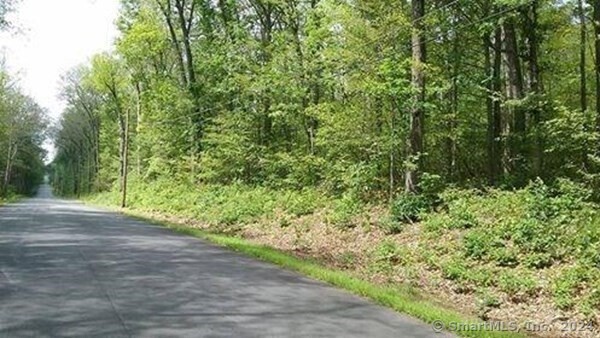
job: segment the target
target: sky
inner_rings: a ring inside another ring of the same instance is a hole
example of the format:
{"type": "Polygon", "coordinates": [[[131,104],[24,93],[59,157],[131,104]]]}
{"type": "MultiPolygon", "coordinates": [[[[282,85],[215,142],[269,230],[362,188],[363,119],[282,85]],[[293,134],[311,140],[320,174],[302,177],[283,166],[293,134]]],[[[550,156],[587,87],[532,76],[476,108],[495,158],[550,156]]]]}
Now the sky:
{"type": "MultiPolygon", "coordinates": [[[[0,33],[0,59],[4,59],[10,73],[17,78],[24,93],[34,98],[38,104],[47,109],[51,118],[56,122],[65,107],[59,97],[61,76],[74,67],[88,61],[94,54],[110,50],[118,33],[114,23],[118,16],[119,0],[19,0],[16,11],[8,17],[15,27],[11,31],[0,33]]],[[[50,142],[44,146],[50,153],[49,160],[54,150],[50,142]]]]}

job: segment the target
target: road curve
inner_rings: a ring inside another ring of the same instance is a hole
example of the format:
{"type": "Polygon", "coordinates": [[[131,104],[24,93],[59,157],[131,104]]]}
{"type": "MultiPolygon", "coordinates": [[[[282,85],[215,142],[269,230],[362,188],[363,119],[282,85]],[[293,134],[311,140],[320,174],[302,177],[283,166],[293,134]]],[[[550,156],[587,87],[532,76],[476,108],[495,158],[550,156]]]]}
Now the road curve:
{"type": "Polygon", "coordinates": [[[173,233],[166,229],[117,214],[91,208],[75,202],[54,199],[48,186],[43,186],[38,197],[0,208],[0,337],[62,337],[67,336],[90,337],[403,337],[410,338],[447,336],[434,333],[430,326],[324,284],[190,237],[173,233]]]}

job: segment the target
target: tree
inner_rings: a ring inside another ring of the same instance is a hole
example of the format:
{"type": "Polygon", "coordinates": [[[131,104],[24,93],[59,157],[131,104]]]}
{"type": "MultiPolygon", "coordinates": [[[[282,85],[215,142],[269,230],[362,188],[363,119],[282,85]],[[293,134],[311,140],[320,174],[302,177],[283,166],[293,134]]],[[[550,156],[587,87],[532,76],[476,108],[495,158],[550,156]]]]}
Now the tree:
{"type": "Polygon", "coordinates": [[[425,0],[411,0],[412,12],[412,18],[414,26],[412,36],[412,84],[414,92],[412,107],[410,115],[410,127],[408,145],[408,153],[409,159],[412,163],[408,164],[405,176],[405,190],[408,192],[416,192],[418,185],[423,153],[424,125],[424,106],[426,97],[424,67],[426,60],[425,42],[422,19],[425,14],[425,0]]]}
{"type": "Polygon", "coordinates": [[[580,61],[579,65],[580,77],[580,101],[581,109],[583,112],[587,111],[588,100],[587,97],[587,90],[586,67],[586,57],[587,53],[586,49],[587,45],[587,20],[583,0],[577,0],[577,7],[578,15],[580,23],[580,61]]]}
{"type": "Polygon", "coordinates": [[[116,122],[118,127],[119,145],[119,172],[120,190],[122,193],[121,207],[126,206],[128,176],[129,142],[129,134],[130,108],[126,103],[131,101],[128,89],[129,80],[124,70],[121,60],[105,55],[98,55],[92,62],[92,68],[89,79],[93,88],[98,91],[104,101],[106,114],[112,122],[116,122]]]}
{"type": "Polygon", "coordinates": [[[600,131],[600,0],[591,0],[592,5],[593,9],[593,20],[594,32],[595,40],[594,38],[595,52],[595,59],[594,63],[595,67],[596,91],[596,127],[597,131],[600,131]]]}
{"type": "Polygon", "coordinates": [[[44,173],[44,167],[43,160],[46,154],[42,147],[45,134],[45,127],[47,123],[45,111],[30,98],[22,94],[16,85],[4,71],[0,68],[0,148],[3,152],[0,156],[0,171],[1,175],[0,188],[0,198],[12,194],[31,194],[42,180],[44,173]]]}
{"type": "Polygon", "coordinates": [[[168,179],[194,187],[201,184],[243,184],[281,189],[319,188],[331,194],[360,199],[393,198],[401,190],[416,194],[429,178],[438,176],[445,182],[463,186],[519,187],[538,176],[551,180],[564,176],[584,180],[582,165],[596,134],[588,127],[580,135],[574,128],[589,117],[581,112],[584,102],[599,94],[586,94],[583,72],[594,65],[584,54],[586,25],[584,1],[479,0],[470,2],[446,1],[377,2],[362,0],[351,3],[329,0],[307,1],[253,0],[249,1],[125,0],[118,25],[122,33],[114,52],[99,56],[66,84],[68,108],[56,139],[61,156],[55,162],[57,182],[64,182],[66,195],[114,188],[124,192],[129,177],[133,188],[168,179]],[[571,135],[569,141],[559,142],[559,135],[571,135]]]}

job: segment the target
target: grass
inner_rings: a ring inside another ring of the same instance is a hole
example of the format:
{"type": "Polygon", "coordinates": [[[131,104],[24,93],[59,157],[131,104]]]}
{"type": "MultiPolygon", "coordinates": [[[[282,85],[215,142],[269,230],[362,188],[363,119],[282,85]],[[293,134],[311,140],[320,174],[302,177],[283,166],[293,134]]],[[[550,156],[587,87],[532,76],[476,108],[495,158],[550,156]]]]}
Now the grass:
{"type": "MultiPolygon", "coordinates": [[[[267,246],[255,244],[247,240],[163,221],[152,218],[145,214],[131,210],[120,210],[125,214],[145,221],[164,226],[178,233],[200,238],[235,251],[294,271],[348,291],[352,293],[369,299],[379,304],[420,319],[428,323],[444,323],[444,327],[448,327],[453,323],[481,323],[478,319],[464,315],[454,310],[445,307],[419,294],[414,288],[394,286],[381,286],[355,277],[345,272],[326,267],[313,260],[300,258],[279,250],[267,246]]],[[[464,337],[481,337],[494,338],[525,337],[518,332],[481,331],[453,332],[464,337]]]]}

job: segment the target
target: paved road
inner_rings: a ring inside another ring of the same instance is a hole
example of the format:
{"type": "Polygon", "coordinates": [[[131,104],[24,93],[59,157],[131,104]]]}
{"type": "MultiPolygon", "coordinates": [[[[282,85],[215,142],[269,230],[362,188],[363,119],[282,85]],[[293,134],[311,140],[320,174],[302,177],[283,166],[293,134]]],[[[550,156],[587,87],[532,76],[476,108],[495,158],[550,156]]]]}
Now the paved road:
{"type": "Polygon", "coordinates": [[[369,337],[441,337],[427,325],[372,304],[360,298],[266,263],[260,262],[195,239],[170,232],[166,229],[116,214],[87,207],[75,202],[53,199],[49,187],[42,187],[37,198],[0,208],[0,337],[44,336],[115,337],[369,337]]]}

